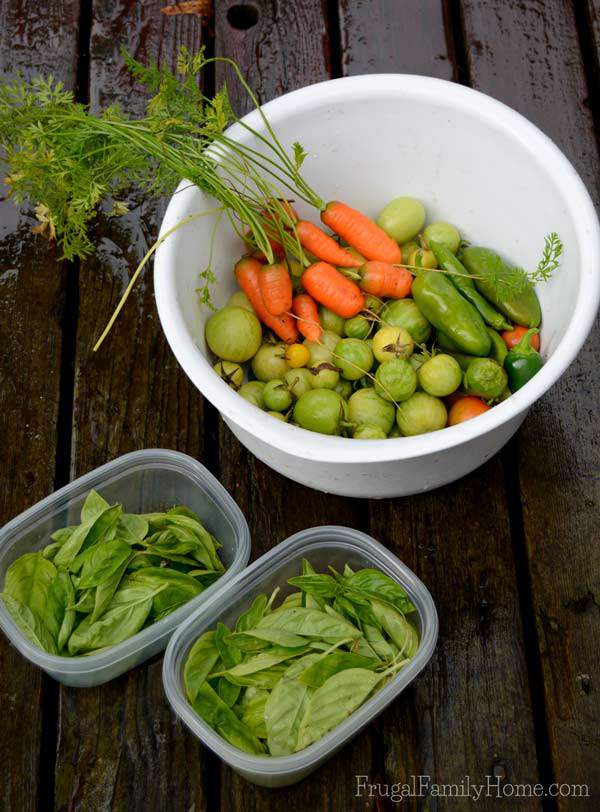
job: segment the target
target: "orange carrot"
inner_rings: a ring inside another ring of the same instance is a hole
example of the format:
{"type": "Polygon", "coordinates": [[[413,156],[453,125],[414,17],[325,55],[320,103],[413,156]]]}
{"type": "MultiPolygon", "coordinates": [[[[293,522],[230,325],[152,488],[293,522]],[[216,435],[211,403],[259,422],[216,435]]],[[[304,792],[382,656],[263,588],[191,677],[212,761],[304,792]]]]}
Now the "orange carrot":
{"type": "Polygon", "coordinates": [[[300,332],[307,340],[319,342],[322,332],[320,324],[317,306],[313,298],[307,294],[299,294],[294,297],[293,302],[293,312],[298,318],[297,324],[300,332]]]}
{"type": "Polygon", "coordinates": [[[260,290],[265,307],[271,315],[280,316],[289,311],[292,306],[292,286],[290,276],[287,267],[281,263],[263,266],[259,273],[259,284],[260,290]]]}
{"type": "Polygon", "coordinates": [[[258,260],[252,257],[244,257],[235,265],[234,272],[241,289],[245,292],[259,319],[281,339],[287,343],[295,343],[298,337],[298,330],[292,316],[287,313],[281,316],[274,316],[268,312],[263,300],[259,284],[259,275],[263,266],[258,260]]]}
{"type": "Polygon", "coordinates": [[[338,201],[329,202],[321,215],[321,219],[326,225],[367,258],[371,260],[380,260],[392,264],[402,262],[401,250],[397,243],[390,237],[372,220],[360,212],[338,201]]]}
{"type": "Polygon", "coordinates": [[[357,267],[358,263],[355,257],[352,256],[333,239],[317,226],[310,222],[306,221],[299,221],[296,225],[296,231],[300,242],[302,246],[316,257],[333,265],[349,268],[357,267]]]}
{"type": "Polygon", "coordinates": [[[411,290],[413,277],[405,267],[397,267],[388,263],[376,260],[370,260],[360,267],[359,271],[361,278],[359,285],[364,291],[378,297],[387,297],[397,299],[402,299],[409,295],[411,290]]]}
{"type": "Polygon", "coordinates": [[[306,291],[317,301],[342,318],[349,318],[358,314],[364,308],[364,296],[357,285],[339,272],[330,264],[323,262],[317,262],[307,268],[302,277],[302,284],[306,291]]]}
{"type": "Polygon", "coordinates": [[[475,417],[491,409],[482,399],[472,396],[467,396],[461,398],[454,403],[449,411],[448,425],[453,426],[475,417]]]}

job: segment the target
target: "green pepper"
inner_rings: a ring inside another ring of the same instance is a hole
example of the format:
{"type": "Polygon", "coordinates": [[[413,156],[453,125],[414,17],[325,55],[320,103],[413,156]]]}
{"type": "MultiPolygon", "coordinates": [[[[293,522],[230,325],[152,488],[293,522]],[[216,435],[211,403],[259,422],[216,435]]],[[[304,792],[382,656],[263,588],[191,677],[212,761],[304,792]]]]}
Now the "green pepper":
{"type": "Polygon", "coordinates": [[[469,272],[453,253],[445,246],[430,240],[429,246],[436,257],[439,267],[448,272],[449,278],[457,289],[478,311],[487,325],[497,330],[510,330],[512,326],[504,317],[477,289],[474,280],[469,276],[469,272]]]}
{"type": "Polygon", "coordinates": [[[541,321],[541,308],[536,294],[532,284],[528,280],[524,289],[516,294],[511,294],[502,290],[502,277],[513,273],[513,269],[505,263],[501,259],[495,252],[489,249],[480,247],[470,247],[463,250],[460,257],[462,262],[470,274],[474,276],[477,289],[505,315],[517,324],[529,327],[537,327],[541,321]]]}
{"type": "Polygon", "coordinates": [[[491,341],[482,318],[478,312],[458,291],[446,275],[439,271],[427,270],[420,270],[413,283],[412,295],[421,312],[430,323],[447,334],[456,344],[461,352],[475,355],[486,356],[490,350],[491,341]]]}
{"type": "Polygon", "coordinates": [[[495,330],[488,327],[488,334],[490,335],[491,343],[491,350],[489,356],[499,364],[503,366],[505,358],[507,354],[507,347],[501,335],[495,330]]]}
{"type": "Polygon", "coordinates": [[[477,396],[487,400],[498,398],[507,386],[507,372],[495,361],[490,358],[476,358],[471,361],[464,374],[463,381],[464,387],[468,394],[477,396]]]}
{"type": "Polygon", "coordinates": [[[523,336],[520,342],[508,352],[504,361],[504,367],[508,375],[508,379],[510,388],[513,392],[519,389],[527,383],[543,366],[543,360],[541,356],[530,344],[532,335],[539,332],[535,327],[527,331],[523,336]]]}

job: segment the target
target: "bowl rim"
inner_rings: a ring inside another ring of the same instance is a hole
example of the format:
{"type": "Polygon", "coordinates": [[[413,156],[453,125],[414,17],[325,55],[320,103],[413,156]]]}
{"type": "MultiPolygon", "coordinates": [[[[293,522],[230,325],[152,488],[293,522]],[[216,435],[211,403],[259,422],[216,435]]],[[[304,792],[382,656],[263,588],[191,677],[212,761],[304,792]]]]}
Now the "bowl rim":
{"type": "MultiPolygon", "coordinates": [[[[263,105],[262,109],[274,127],[289,114],[309,109],[316,102],[339,101],[368,93],[371,98],[394,92],[466,111],[483,119],[493,129],[502,131],[509,139],[517,141],[538,163],[542,158],[554,176],[560,176],[562,194],[568,208],[578,214],[574,219],[581,255],[580,285],[572,317],[557,348],[535,377],[508,399],[473,420],[429,434],[355,442],[348,438],[320,434],[318,442],[313,442],[315,434],[299,427],[276,420],[243,399],[212,372],[212,366],[196,345],[181,317],[177,298],[175,241],[165,240],[157,249],[154,270],[155,297],[161,323],[167,339],[178,361],[195,386],[233,423],[265,444],[306,460],[329,463],[360,463],[398,461],[435,454],[475,439],[520,416],[560,378],[579,352],[593,325],[600,300],[600,226],[592,200],[579,174],[557,145],[534,124],[509,106],[479,91],[441,79],[407,74],[369,74],[330,80],[293,91],[263,105]]],[[[161,227],[161,236],[182,219],[187,200],[198,191],[183,179],[167,208],[161,227]]],[[[242,120],[257,130],[261,128],[260,114],[255,109],[242,120]]],[[[230,137],[245,141],[249,135],[239,123],[228,130],[230,137]]]]}

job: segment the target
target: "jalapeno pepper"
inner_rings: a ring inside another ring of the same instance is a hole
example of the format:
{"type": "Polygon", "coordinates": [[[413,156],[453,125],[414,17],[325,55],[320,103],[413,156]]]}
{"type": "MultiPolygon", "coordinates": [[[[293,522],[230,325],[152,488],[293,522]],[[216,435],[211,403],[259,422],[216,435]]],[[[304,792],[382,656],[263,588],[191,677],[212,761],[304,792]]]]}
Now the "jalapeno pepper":
{"type": "Polygon", "coordinates": [[[507,354],[507,347],[501,335],[495,330],[488,327],[488,331],[491,341],[491,346],[490,357],[503,367],[505,358],[507,354]]]}
{"type": "Polygon", "coordinates": [[[510,389],[514,392],[526,384],[543,366],[543,360],[541,356],[531,345],[531,339],[533,335],[539,332],[535,327],[527,331],[519,343],[508,352],[504,361],[504,367],[507,373],[510,389]]]}
{"type": "Polygon", "coordinates": [[[517,294],[504,293],[501,284],[502,276],[510,274],[512,270],[495,252],[489,249],[480,247],[469,247],[462,251],[460,257],[462,263],[474,278],[475,284],[479,292],[499,309],[507,317],[518,324],[529,327],[537,327],[541,320],[541,308],[533,286],[528,282],[523,290],[517,294]]]}
{"type": "Polygon", "coordinates": [[[491,341],[482,318],[476,309],[458,291],[446,275],[438,271],[420,269],[413,283],[412,292],[414,300],[424,316],[433,325],[447,334],[456,344],[461,352],[475,355],[486,356],[490,350],[491,341]]]}
{"type": "Polygon", "coordinates": [[[445,245],[429,240],[429,246],[437,259],[439,267],[448,272],[449,278],[457,289],[477,310],[488,325],[496,330],[508,330],[512,326],[498,310],[477,290],[474,280],[469,276],[469,272],[459,260],[445,245]]]}

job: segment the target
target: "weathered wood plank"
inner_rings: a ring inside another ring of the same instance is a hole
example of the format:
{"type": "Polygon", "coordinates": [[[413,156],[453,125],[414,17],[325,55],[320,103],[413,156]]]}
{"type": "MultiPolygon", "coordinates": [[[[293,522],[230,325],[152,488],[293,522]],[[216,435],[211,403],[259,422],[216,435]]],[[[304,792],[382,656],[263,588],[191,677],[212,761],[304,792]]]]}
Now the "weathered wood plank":
{"type": "Polygon", "coordinates": [[[442,0],[405,0],[401,3],[390,0],[339,0],[339,11],[342,58],[342,71],[344,75],[355,75],[363,73],[410,73],[432,76],[443,79],[453,79],[454,71],[446,38],[442,0]]]}
{"type": "MultiPolygon", "coordinates": [[[[100,252],[81,266],[73,429],[72,475],[78,475],[118,455],[142,447],[172,447],[202,458],[204,448],[202,399],[177,366],[160,329],[149,274],[137,287],[106,343],[96,355],[90,349],[119,299],[128,276],[157,235],[161,206],[133,198],[130,214],[120,220],[99,223],[95,236],[100,252]]],[[[161,677],[161,658],[103,687],[79,691],[61,688],[55,807],[59,809],[127,810],[202,809],[208,808],[207,789],[212,760],[176,720],[164,698],[161,677]]],[[[141,114],[145,98],[124,69],[119,53],[121,44],[142,61],[154,58],[174,62],[179,42],[196,49],[202,42],[201,26],[196,16],[165,18],[160,12],[161,2],[142,3],[99,0],[94,3],[90,48],[90,97],[93,109],[117,102],[128,112],[141,114]]]]}
{"type": "MultiPolygon", "coordinates": [[[[258,11],[256,24],[241,31],[231,24],[232,15],[228,10],[237,3],[227,0],[217,4],[215,22],[215,50],[217,55],[226,55],[236,59],[259,98],[264,101],[300,86],[329,78],[330,55],[323,6],[319,1],[273,4],[265,0],[252,3],[258,11]]],[[[226,427],[221,423],[220,438],[220,477],[246,513],[252,534],[252,554],[254,559],[289,535],[301,529],[320,524],[344,524],[363,528],[366,518],[364,507],[360,502],[322,494],[295,484],[274,472],[243,449],[226,427]]],[[[221,806],[227,810],[246,809],[353,809],[354,774],[365,771],[373,757],[370,731],[362,736],[320,770],[315,780],[309,779],[296,787],[275,792],[258,788],[249,789],[248,784],[223,765],[221,773],[221,806]]],[[[225,78],[237,111],[244,112],[248,109],[247,103],[232,80],[230,71],[217,66],[217,87],[225,78]]]]}
{"type": "MultiPolygon", "coordinates": [[[[597,395],[600,384],[597,360],[600,349],[600,332],[597,326],[576,362],[557,386],[533,409],[518,437],[519,476],[523,506],[523,524],[530,569],[534,609],[543,669],[546,714],[555,780],[563,782],[589,783],[592,794],[600,792],[600,747],[597,687],[600,680],[600,613],[598,609],[600,554],[597,542],[600,516],[600,495],[598,473],[597,395]]],[[[599,160],[592,116],[587,102],[588,92],[572,5],[558,1],[518,4],[467,0],[463,5],[470,71],[473,85],[518,109],[551,136],[578,168],[596,203],[600,202],[599,160]]],[[[570,809],[569,800],[559,800],[559,808],[570,809]]]]}
{"type": "MultiPolygon", "coordinates": [[[[18,214],[11,201],[0,203],[0,389],[0,468],[3,472],[0,493],[0,522],[4,523],[54,489],[61,363],[63,307],[65,302],[66,270],[59,261],[59,254],[40,238],[34,238],[30,232],[35,220],[27,213],[18,214]]],[[[2,637],[0,644],[0,704],[4,708],[3,731],[0,741],[0,758],[3,766],[0,784],[0,805],[3,809],[24,811],[36,809],[39,801],[39,776],[42,739],[44,688],[49,679],[29,664],[2,637]]],[[[69,87],[75,86],[79,3],[72,0],[63,0],[43,9],[29,2],[5,2],[0,3],[0,71],[4,76],[21,72],[30,75],[53,73],[69,87]]]]}
{"type": "MultiPolygon", "coordinates": [[[[519,600],[508,515],[508,506],[501,460],[496,458],[468,477],[441,490],[403,500],[389,500],[371,505],[371,532],[417,572],[431,590],[440,616],[440,638],[431,666],[380,720],[381,757],[377,779],[387,784],[410,782],[412,775],[430,775],[432,781],[448,784],[460,783],[467,774],[475,782],[485,782],[485,776],[500,770],[504,781],[537,781],[538,771],[519,600]],[[485,511],[480,503],[485,492],[485,511]]],[[[342,61],[346,76],[366,70],[425,73],[448,79],[457,73],[446,55],[454,53],[454,41],[444,44],[445,23],[441,3],[419,4],[419,15],[411,2],[403,6],[403,19],[386,4],[370,4],[341,0],[340,15],[346,48],[342,61]],[[380,38],[386,24],[393,27],[393,34],[380,38]]],[[[523,801],[523,809],[539,809],[539,801],[523,801]]],[[[410,193],[410,189],[390,189],[389,197],[410,193]]]]}

